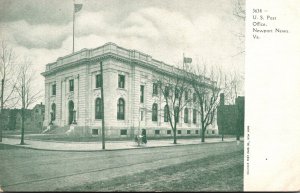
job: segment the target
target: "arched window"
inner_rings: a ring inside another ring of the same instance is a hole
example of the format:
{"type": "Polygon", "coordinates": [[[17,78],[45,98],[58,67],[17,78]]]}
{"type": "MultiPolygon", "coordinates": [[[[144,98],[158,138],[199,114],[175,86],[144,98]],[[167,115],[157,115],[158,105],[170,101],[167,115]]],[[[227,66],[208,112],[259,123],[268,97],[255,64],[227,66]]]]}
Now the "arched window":
{"type": "Polygon", "coordinates": [[[168,122],[169,120],[169,115],[168,117],[169,112],[168,105],[165,105],[164,110],[164,122],[168,122]]]}
{"type": "Polygon", "coordinates": [[[196,109],[193,109],[193,123],[195,124],[197,121],[197,113],[196,109]]]}
{"type": "Polygon", "coordinates": [[[124,120],[125,118],[125,103],[124,99],[120,98],[118,99],[117,110],[117,119],[120,120],[124,120]]]}
{"type": "Polygon", "coordinates": [[[189,115],[188,108],[185,108],[184,113],[184,123],[188,123],[188,117],[189,115]]]}
{"type": "Polygon", "coordinates": [[[53,122],[56,118],[56,105],[54,102],[51,107],[52,113],[51,121],[52,120],[53,122]]]}
{"type": "Polygon", "coordinates": [[[102,108],[101,99],[100,98],[96,98],[95,103],[95,119],[102,119],[102,108]]]}
{"type": "Polygon", "coordinates": [[[155,102],[152,107],[152,121],[157,121],[158,113],[157,115],[158,107],[158,106],[155,102]]]}

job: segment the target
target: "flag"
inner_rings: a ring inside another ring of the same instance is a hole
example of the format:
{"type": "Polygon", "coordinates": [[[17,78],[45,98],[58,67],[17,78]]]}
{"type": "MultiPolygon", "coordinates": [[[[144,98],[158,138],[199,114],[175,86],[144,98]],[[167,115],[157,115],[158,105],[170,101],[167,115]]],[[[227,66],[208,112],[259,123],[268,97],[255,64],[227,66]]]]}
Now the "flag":
{"type": "Polygon", "coordinates": [[[192,63],[192,58],[184,57],[184,63],[192,63]]]}
{"type": "Polygon", "coordinates": [[[82,8],[82,4],[74,4],[74,11],[75,13],[80,11],[82,8]]]}

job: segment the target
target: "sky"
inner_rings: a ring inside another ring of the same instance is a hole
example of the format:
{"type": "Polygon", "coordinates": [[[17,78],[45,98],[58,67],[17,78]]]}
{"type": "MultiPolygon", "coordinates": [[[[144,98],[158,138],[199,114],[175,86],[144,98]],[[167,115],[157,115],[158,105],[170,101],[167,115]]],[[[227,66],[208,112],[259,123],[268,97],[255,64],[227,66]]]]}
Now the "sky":
{"type": "MultiPolygon", "coordinates": [[[[244,54],[239,53],[244,50],[244,43],[235,35],[245,31],[245,22],[233,15],[236,0],[116,0],[77,0],[74,2],[83,4],[82,10],[75,14],[75,52],[84,48],[96,48],[108,42],[113,42],[120,46],[125,48],[138,50],[170,65],[176,65],[182,62],[183,55],[193,58],[193,65],[200,65],[200,61],[204,61],[209,65],[220,65],[227,71],[233,71],[244,72],[244,54]]],[[[73,0],[0,0],[0,38],[6,40],[14,49],[18,56],[26,56],[32,61],[36,75],[35,80],[36,88],[44,91],[44,78],[40,73],[44,72],[47,63],[55,62],[57,58],[72,53],[73,0]]],[[[38,103],[45,100],[41,99],[38,103]]]]}

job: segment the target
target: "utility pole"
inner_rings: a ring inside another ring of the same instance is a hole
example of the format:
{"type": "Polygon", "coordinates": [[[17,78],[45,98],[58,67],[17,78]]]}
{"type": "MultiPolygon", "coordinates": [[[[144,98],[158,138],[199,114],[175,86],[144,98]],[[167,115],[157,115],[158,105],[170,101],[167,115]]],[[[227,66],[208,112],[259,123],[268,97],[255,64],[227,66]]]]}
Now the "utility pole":
{"type": "Polygon", "coordinates": [[[22,97],[22,108],[21,115],[22,113],[21,126],[21,140],[20,145],[24,145],[25,144],[24,141],[24,131],[25,127],[24,129],[25,114],[24,110],[25,106],[25,93],[24,82],[26,81],[22,80],[22,91],[21,89],[22,95],[21,93],[22,97]]]}
{"type": "MultiPolygon", "coordinates": [[[[2,114],[3,116],[3,104],[4,98],[3,100],[4,95],[3,91],[4,87],[4,80],[2,77],[1,82],[1,101],[0,114],[0,118],[1,122],[3,121],[1,119],[3,118],[2,114]]],[[[0,125],[0,142],[2,142],[2,129],[3,125],[1,124],[0,125]]]]}
{"type": "Polygon", "coordinates": [[[104,151],[105,147],[105,123],[104,119],[105,121],[104,113],[105,115],[104,110],[104,95],[103,90],[104,92],[103,85],[104,87],[103,78],[103,64],[101,60],[100,62],[100,66],[101,76],[100,74],[101,82],[101,102],[102,118],[102,148],[104,151]]]}

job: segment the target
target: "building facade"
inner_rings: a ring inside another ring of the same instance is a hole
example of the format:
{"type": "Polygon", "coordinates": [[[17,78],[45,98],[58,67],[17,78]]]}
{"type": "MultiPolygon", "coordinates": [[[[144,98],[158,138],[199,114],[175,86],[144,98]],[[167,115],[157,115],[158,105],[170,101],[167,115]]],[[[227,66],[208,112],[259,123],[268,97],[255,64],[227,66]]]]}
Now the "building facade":
{"type": "Polygon", "coordinates": [[[225,103],[224,94],[222,93],[220,97],[220,104],[217,109],[217,122],[219,130],[219,133],[225,135],[229,135],[244,136],[244,109],[245,97],[242,96],[238,96],[235,100],[235,104],[231,105],[225,105],[225,103]]]}
{"type": "MultiPolygon", "coordinates": [[[[59,127],[70,127],[74,128],[74,132],[80,135],[101,135],[101,127],[102,123],[101,110],[101,86],[103,85],[105,123],[105,135],[109,138],[132,137],[138,133],[141,129],[146,129],[147,136],[157,137],[166,136],[173,136],[169,122],[165,122],[164,115],[164,108],[166,104],[162,95],[155,85],[155,81],[158,75],[165,71],[171,76],[176,69],[174,67],[152,58],[151,56],[135,50],[131,50],[123,48],[113,43],[108,43],[100,47],[93,49],[85,49],[63,57],[58,58],[56,62],[52,63],[46,65],[46,71],[41,74],[45,77],[45,116],[44,127],[50,124],[59,127]],[[100,61],[103,65],[103,84],[101,80],[100,61]]],[[[178,127],[178,136],[185,136],[200,135],[199,129],[200,125],[198,113],[193,113],[193,104],[187,106],[187,110],[180,112],[180,117],[178,127]]],[[[217,134],[217,128],[211,128],[209,133],[217,134]]]]}
{"type": "MultiPolygon", "coordinates": [[[[25,132],[29,132],[40,133],[43,131],[43,125],[44,119],[45,105],[41,103],[40,104],[36,104],[33,109],[25,109],[24,112],[25,117],[24,118],[24,126],[25,132]]],[[[0,120],[0,126],[1,126],[3,130],[19,130],[21,129],[22,117],[22,109],[3,109],[2,112],[0,120]]]]}

